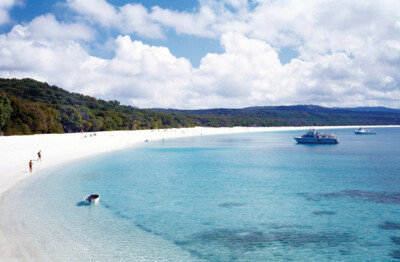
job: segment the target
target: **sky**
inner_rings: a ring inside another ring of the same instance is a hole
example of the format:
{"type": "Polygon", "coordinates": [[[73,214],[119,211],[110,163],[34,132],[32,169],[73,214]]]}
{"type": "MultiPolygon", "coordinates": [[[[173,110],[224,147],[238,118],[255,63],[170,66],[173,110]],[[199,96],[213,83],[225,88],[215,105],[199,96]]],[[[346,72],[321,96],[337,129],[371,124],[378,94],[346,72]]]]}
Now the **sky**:
{"type": "Polygon", "coordinates": [[[157,107],[187,109],[216,108],[239,108],[251,106],[310,104],[333,107],[381,106],[400,108],[400,0],[304,0],[145,0],[141,1],[115,0],[0,0],[0,78],[31,78],[75,92],[107,100],[119,100],[122,104],[148,108],[157,107]]]}

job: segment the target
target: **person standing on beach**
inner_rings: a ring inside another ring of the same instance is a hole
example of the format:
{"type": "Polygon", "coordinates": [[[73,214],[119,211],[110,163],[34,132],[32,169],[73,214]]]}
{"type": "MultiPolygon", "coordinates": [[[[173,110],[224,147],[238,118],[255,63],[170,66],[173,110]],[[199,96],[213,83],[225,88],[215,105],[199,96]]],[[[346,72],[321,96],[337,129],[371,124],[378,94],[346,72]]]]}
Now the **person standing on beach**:
{"type": "Polygon", "coordinates": [[[41,160],[41,150],[37,153],[38,155],[38,160],[42,161],[41,160]]]}
{"type": "Polygon", "coordinates": [[[31,159],[29,162],[29,170],[31,174],[32,172],[33,163],[31,159]]]}

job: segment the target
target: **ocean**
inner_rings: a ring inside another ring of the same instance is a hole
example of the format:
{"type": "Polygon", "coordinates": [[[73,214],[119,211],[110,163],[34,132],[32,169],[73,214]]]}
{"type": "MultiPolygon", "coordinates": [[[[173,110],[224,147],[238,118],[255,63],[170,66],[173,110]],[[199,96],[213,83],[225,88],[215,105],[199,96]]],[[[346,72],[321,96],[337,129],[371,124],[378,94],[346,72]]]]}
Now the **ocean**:
{"type": "Polygon", "coordinates": [[[341,143],[334,145],[312,145],[296,144],[293,137],[306,131],[290,131],[204,136],[148,142],[136,147],[84,159],[47,170],[20,183],[4,196],[3,206],[8,230],[31,258],[50,261],[393,261],[400,260],[400,128],[376,128],[377,135],[354,135],[353,129],[328,130],[337,135],[341,143]],[[82,198],[91,193],[101,194],[100,202],[95,205],[85,205],[82,198]]]}

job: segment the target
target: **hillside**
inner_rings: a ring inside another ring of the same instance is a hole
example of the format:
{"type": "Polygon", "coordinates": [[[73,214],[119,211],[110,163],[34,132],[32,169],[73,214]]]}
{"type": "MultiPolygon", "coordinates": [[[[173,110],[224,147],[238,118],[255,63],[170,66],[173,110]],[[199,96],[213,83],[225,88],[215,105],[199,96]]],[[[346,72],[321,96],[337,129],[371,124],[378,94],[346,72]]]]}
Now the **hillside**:
{"type": "Polygon", "coordinates": [[[179,127],[191,127],[195,126],[195,122],[189,117],[182,115],[169,114],[140,109],[133,107],[120,105],[118,101],[106,101],[83,95],[69,92],[60,88],[30,79],[24,79],[20,80],[12,79],[0,79],[0,131],[5,135],[15,135],[45,133],[57,133],[87,131],[124,130],[149,129],[179,127]]]}
{"type": "Polygon", "coordinates": [[[0,134],[9,135],[15,135],[45,133],[57,133],[87,131],[126,130],[149,129],[206,126],[217,127],[228,126],[292,126],[357,125],[379,125],[400,124],[400,110],[380,107],[376,108],[329,108],[310,105],[251,107],[240,109],[216,109],[194,110],[159,109],[140,109],[136,107],[120,105],[119,101],[106,101],[75,93],[71,93],[58,87],[30,79],[0,79],[0,134]]]}
{"type": "MultiPolygon", "coordinates": [[[[312,105],[296,105],[292,106],[279,106],[251,107],[240,109],[215,109],[193,110],[159,109],[149,109],[156,112],[191,115],[201,117],[206,120],[213,119],[217,119],[222,120],[234,126],[305,126],[344,125],[396,125],[400,124],[400,110],[387,108],[376,108],[380,110],[374,110],[374,108],[329,108],[312,105]]],[[[207,124],[207,122],[202,122],[202,124],[207,124]]]]}

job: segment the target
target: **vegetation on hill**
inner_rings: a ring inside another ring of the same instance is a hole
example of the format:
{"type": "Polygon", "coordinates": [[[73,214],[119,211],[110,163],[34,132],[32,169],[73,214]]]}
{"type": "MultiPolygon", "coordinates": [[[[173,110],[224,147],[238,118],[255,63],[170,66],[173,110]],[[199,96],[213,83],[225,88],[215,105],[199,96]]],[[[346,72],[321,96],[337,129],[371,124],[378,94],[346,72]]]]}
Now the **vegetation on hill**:
{"type": "Polygon", "coordinates": [[[296,105],[294,106],[251,107],[240,109],[216,109],[194,110],[158,109],[150,109],[158,112],[190,115],[195,116],[201,125],[209,125],[214,126],[220,124],[228,123],[228,126],[315,126],[338,125],[387,125],[391,124],[396,125],[400,125],[400,110],[391,109],[383,110],[381,109],[376,111],[372,110],[356,110],[332,108],[310,105],[296,105]]]}
{"type": "Polygon", "coordinates": [[[0,79],[0,134],[9,135],[20,135],[44,133],[57,133],[87,131],[126,130],[170,128],[202,126],[221,127],[244,126],[293,126],[336,125],[371,125],[400,124],[400,110],[380,108],[360,108],[356,110],[349,109],[327,108],[316,106],[251,107],[242,109],[177,110],[173,109],[140,109],[136,107],[120,105],[119,101],[106,101],[75,93],[71,93],[55,86],[29,79],[0,79]]]}
{"type": "Polygon", "coordinates": [[[118,101],[107,101],[66,91],[60,88],[43,83],[30,79],[24,79],[20,80],[12,79],[0,79],[0,131],[5,135],[20,135],[44,133],[56,133],[88,131],[125,130],[189,127],[195,126],[194,118],[179,114],[174,114],[160,113],[152,111],[139,109],[134,107],[120,105],[118,101]]]}

